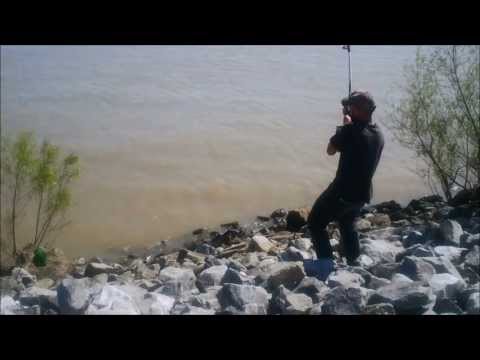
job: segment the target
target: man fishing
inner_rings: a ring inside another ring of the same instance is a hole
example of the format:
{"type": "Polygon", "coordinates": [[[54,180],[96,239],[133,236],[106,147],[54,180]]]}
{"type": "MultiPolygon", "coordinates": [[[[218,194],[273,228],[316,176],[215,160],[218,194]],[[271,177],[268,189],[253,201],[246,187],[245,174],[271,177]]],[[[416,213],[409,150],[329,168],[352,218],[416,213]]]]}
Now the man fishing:
{"type": "Polygon", "coordinates": [[[343,110],[343,126],[338,126],[335,134],[331,137],[327,149],[327,155],[333,155],[340,152],[338,168],[335,179],[319,197],[314,204],[309,215],[308,224],[321,273],[320,277],[325,278],[334,269],[333,254],[326,228],[329,222],[336,220],[339,224],[339,228],[342,239],[343,254],[346,258],[348,266],[358,266],[359,242],[357,231],[354,224],[356,219],[360,214],[360,210],[365,204],[370,202],[373,193],[372,184],[372,179],[378,165],[384,145],[384,137],[379,127],[372,120],[372,115],[376,107],[375,102],[368,92],[355,91],[348,97],[342,100],[343,110]]]}

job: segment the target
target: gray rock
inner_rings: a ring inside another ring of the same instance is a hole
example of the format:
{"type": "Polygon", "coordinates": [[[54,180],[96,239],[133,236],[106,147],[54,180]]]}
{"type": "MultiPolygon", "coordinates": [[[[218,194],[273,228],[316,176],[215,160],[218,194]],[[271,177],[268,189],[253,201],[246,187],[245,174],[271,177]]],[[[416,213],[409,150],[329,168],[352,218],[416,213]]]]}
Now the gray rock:
{"type": "Polygon", "coordinates": [[[148,314],[153,315],[168,315],[173,308],[175,302],[174,298],[162,294],[156,293],[148,293],[144,295],[145,300],[149,303],[149,309],[148,314]]]}
{"type": "Polygon", "coordinates": [[[160,265],[156,263],[154,264],[148,265],[144,263],[142,259],[136,259],[131,263],[130,268],[133,272],[134,273],[136,278],[138,279],[142,279],[151,280],[157,278],[160,271],[160,265]]]}
{"type": "Polygon", "coordinates": [[[57,301],[61,313],[66,314],[80,314],[84,312],[88,306],[91,294],[101,289],[94,289],[92,282],[89,278],[76,279],[66,278],[61,282],[57,288],[57,301]]]}
{"type": "Polygon", "coordinates": [[[429,285],[434,293],[437,297],[439,299],[445,298],[450,299],[455,299],[465,288],[465,282],[450,274],[446,273],[432,275],[434,276],[429,280],[429,285]]]}
{"type": "Polygon", "coordinates": [[[413,230],[414,231],[410,231],[402,237],[402,241],[405,247],[411,247],[417,244],[421,244],[425,243],[426,239],[426,238],[423,233],[419,231],[413,230]]]}
{"type": "Polygon", "coordinates": [[[415,281],[428,281],[435,273],[435,268],[429,263],[425,261],[420,258],[413,256],[406,256],[402,261],[398,268],[398,272],[407,276],[411,279],[415,281]]]}
{"type": "Polygon", "coordinates": [[[476,269],[477,272],[480,273],[480,246],[476,245],[466,254],[464,263],[468,266],[472,268],[476,269]]]}
{"type": "Polygon", "coordinates": [[[442,236],[445,243],[450,244],[454,246],[460,246],[460,238],[463,233],[462,227],[457,221],[451,220],[443,220],[440,225],[440,232],[442,236]]]}
{"type": "Polygon", "coordinates": [[[305,277],[300,283],[294,290],[295,293],[299,293],[304,294],[308,296],[312,299],[313,303],[317,303],[321,301],[324,297],[331,289],[321,281],[314,277],[305,277]]]}
{"type": "Polygon", "coordinates": [[[221,284],[224,276],[227,271],[228,267],[225,265],[220,265],[218,266],[213,266],[208,268],[204,270],[199,274],[198,279],[199,283],[201,284],[203,288],[207,288],[211,286],[216,286],[221,284]]]}
{"type": "Polygon", "coordinates": [[[403,274],[399,273],[397,273],[393,275],[391,279],[391,282],[399,283],[403,282],[404,283],[413,283],[414,281],[407,276],[403,274]]]}
{"type": "Polygon", "coordinates": [[[398,268],[399,264],[393,262],[391,263],[380,263],[375,265],[368,270],[375,276],[387,279],[391,279],[394,273],[396,273],[398,268]]]}
{"type": "Polygon", "coordinates": [[[437,298],[435,305],[433,309],[437,314],[462,314],[463,312],[461,308],[456,304],[456,302],[450,299],[445,298],[441,298],[441,299],[437,298]]]}
{"type": "Polygon", "coordinates": [[[199,307],[194,306],[187,304],[181,311],[178,315],[215,315],[215,311],[212,309],[207,309],[199,307]]]}
{"type": "Polygon", "coordinates": [[[17,294],[25,289],[25,285],[21,282],[18,282],[11,276],[0,277],[0,283],[1,295],[4,296],[10,296],[14,298],[18,295],[17,294]]]}
{"type": "Polygon", "coordinates": [[[241,272],[236,270],[232,268],[228,268],[223,278],[222,279],[222,284],[228,283],[239,284],[253,285],[255,284],[254,279],[250,278],[245,272],[241,272]]]}
{"type": "Polygon", "coordinates": [[[36,282],[35,286],[38,288],[50,289],[55,286],[55,281],[49,278],[44,278],[36,282]]]}
{"type": "Polygon", "coordinates": [[[33,286],[28,288],[20,294],[19,299],[21,305],[30,307],[35,305],[39,305],[43,308],[48,308],[52,307],[58,310],[57,293],[58,292],[51,290],[34,286],[33,286]]]}
{"type": "Polygon", "coordinates": [[[98,294],[94,295],[91,302],[85,312],[88,315],[139,315],[142,313],[134,298],[126,291],[124,286],[117,286],[106,284],[98,294]]]}
{"type": "Polygon", "coordinates": [[[17,267],[13,269],[11,273],[11,277],[17,282],[27,287],[31,286],[37,281],[36,276],[31,274],[26,270],[22,268],[18,267],[17,267]]]}
{"type": "Polygon", "coordinates": [[[222,308],[226,308],[232,306],[238,310],[242,311],[246,311],[246,306],[250,304],[258,305],[258,313],[265,313],[268,307],[269,295],[265,289],[261,287],[250,285],[225,284],[219,292],[217,296],[222,308]]]}
{"type": "Polygon", "coordinates": [[[368,282],[367,288],[376,290],[377,289],[384,286],[388,285],[392,282],[390,280],[374,276],[371,276],[369,281],[368,282]]]}
{"type": "Polygon", "coordinates": [[[0,298],[0,315],[16,315],[22,312],[22,307],[19,301],[15,301],[13,297],[6,295],[1,294],[3,295],[0,298]]]}
{"type": "Polygon", "coordinates": [[[401,246],[398,246],[394,243],[385,240],[379,239],[375,239],[377,240],[367,238],[362,240],[360,249],[362,253],[368,256],[373,260],[374,264],[383,263],[390,263],[395,262],[396,256],[401,253],[405,249],[401,246]]]}
{"type": "Polygon", "coordinates": [[[185,269],[173,267],[166,267],[160,271],[159,280],[164,284],[159,288],[157,292],[163,293],[163,294],[176,297],[196,288],[195,281],[196,283],[196,278],[194,272],[190,269],[185,269]]]}
{"type": "Polygon", "coordinates": [[[437,210],[437,213],[438,217],[443,218],[447,218],[452,210],[454,210],[454,207],[450,206],[446,205],[448,206],[443,206],[437,210]]]}
{"type": "Polygon", "coordinates": [[[312,255],[310,252],[306,251],[302,251],[293,246],[289,246],[284,252],[280,254],[280,258],[284,261],[301,261],[305,260],[312,259],[312,255]]]}
{"type": "Polygon", "coordinates": [[[470,248],[469,249],[476,245],[480,245],[480,233],[476,233],[478,234],[472,234],[465,237],[463,241],[461,241],[461,245],[466,248],[470,248]]]}
{"type": "Polygon", "coordinates": [[[305,314],[309,312],[313,305],[312,299],[308,296],[304,294],[300,293],[294,293],[285,288],[282,284],[275,291],[272,298],[272,302],[281,314],[305,314]]]}
{"type": "Polygon", "coordinates": [[[396,260],[398,262],[399,262],[406,256],[424,257],[428,257],[435,256],[435,254],[433,250],[424,246],[425,245],[419,244],[414,244],[408,248],[403,252],[397,255],[396,260]]]}
{"type": "Polygon", "coordinates": [[[464,281],[463,278],[455,267],[452,263],[447,257],[443,256],[440,256],[436,257],[427,257],[421,258],[425,261],[431,264],[435,269],[436,273],[440,274],[443,273],[449,273],[454,276],[463,281],[464,281]]]}
{"type": "Polygon", "coordinates": [[[202,243],[196,247],[195,251],[201,254],[210,255],[215,255],[217,250],[216,249],[216,248],[206,243],[202,243]]]}
{"type": "Polygon", "coordinates": [[[364,314],[369,315],[395,315],[395,309],[393,305],[389,303],[380,303],[378,304],[368,305],[365,307],[364,314]]]}
{"type": "Polygon", "coordinates": [[[226,264],[227,267],[237,271],[240,272],[246,272],[248,271],[247,267],[243,265],[240,261],[233,259],[228,259],[227,263],[226,264]]]}
{"type": "Polygon", "coordinates": [[[262,235],[256,235],[252,237],[252,243],[251,241],[252,248],[254,251],[258,251],[269,252],[272,248],[274,245],[269,239],[262,235]]]}
{"type": "Polygon", "coordinates": [[[434,301],[430,288],[424,286],[419,282],[405,283],[407,282],[392,282],[391,284],[378,289],[369,299],[368,303],[369,305],[381,303],[391,303],[395,308],[396,313],[401,314],[420,314],[424,312],[425,308],[434,301]]]}
{"type": "Polygon", "coordinates": [[[365,219],[359,219],[355,224],[355,225],[357,231],[364,232],[370,230],[372,226],[371,222],[365,219]]]}
{"type": "Polygon", "coordinates": [[[302,251],[309,251],[311,248],[312,250],[312,243],[310,239],[306,238],[298,238],[292,241],[295,247],[302,251]]]}
{"type": "Polygon", "coordinates": [[[272,290],[281,285],[284,285],[287,289],[292,290],[297,286],[306,275],[304,270],[303,263],[299,262],[278,262],[280,263],[275,263],[269,267],[268,275],[268,285],[272,290]]]}
{"type": "Polygon", "coordinates": [[[85,276],[89,277],[93,277],[99,274],[104,274],[102,273],[108,274],[115,273],[117,272],[115,268],[114,267],[104,263],[96,262],[92,262],[88,264],[87,265],[85,271],[85,276]]]}
{"type": "Polygon", "coordinates": [[[330,288],[334,288],[338,286],[341,286],[345,288],[354,287],[360,287],[365,284],[365,280],[360,274],[350,272],[345,270],[339,269],[328,276],[327,280],[327,284],[330,288]]]}
{"type": "Polygon", "coordinates": [[[375,263],[372,258],[367,255],[363,254],[361,254],[357,259],[358,263],[359,261],[360,266],[367,269],[374,265],[375,263]]]}
{"type": "Polygon", "coordinates": [[[480,314],[480,292],[471,293],[467,300],[465,308],[467,314],[480,314]]]}
{"type": "Polygon", "coordinates": [[[351,315],[360,314],[363,310],[365,306],[365,297],[363,294],[361,289],[356,287],[345,288],[341,286],[338,286],[330,291],[325,297],[322,307],[322,314],[341,315],[351,315]]]}
{"type": "Polygon", "coordinates": [[[201,308],[215,310],[213,311],[217,312],[221,311],[221,306],[217,297],[218,292],[223,288],[219,286],[215,286],[207,289],[207,293],[203,293],[193,296],[191,301],[191,305],[201,308]]]}
{"type": "MultiPolygon", "coordinates": [[[[149,280],[142,279],[135,281],[135,285],[148,291],[154,291],[160,287],[161,287],[162,283],[157,280],[149,280]]],[[[121,281],[120,285],[122,283],[121,281]]]]}
{"type": "Polygon", "coordinates": [[[451,246],[437,246],[433,249],[436,256],[444,256],[450,260],[453,264],[457,264],[460,263],[463,256],[467,251],[468,253],[468,249],[451,246]]]}
{"type": "Polygon", "coordinates": [[[260,262],[257,253],[247,253],[242,259],[241,261],[243,265],[247,267],[247,269],[249,269],[257,267],[260,262]]]}

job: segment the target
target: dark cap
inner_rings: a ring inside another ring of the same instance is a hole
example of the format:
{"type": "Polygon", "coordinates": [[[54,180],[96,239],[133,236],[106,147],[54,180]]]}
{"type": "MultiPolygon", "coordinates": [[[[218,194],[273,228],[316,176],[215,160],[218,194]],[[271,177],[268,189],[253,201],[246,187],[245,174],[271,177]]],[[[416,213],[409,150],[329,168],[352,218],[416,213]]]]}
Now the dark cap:
{"type": "Polygon", "coordinates": [[[352,105],[356,105],[366,110],[371,113],[375,110],[376,106],[374,101],[371,95],[367,92],[357,91],[353,91],[349,97],[342,99],[341,103],[344,106],[352,105]]]}

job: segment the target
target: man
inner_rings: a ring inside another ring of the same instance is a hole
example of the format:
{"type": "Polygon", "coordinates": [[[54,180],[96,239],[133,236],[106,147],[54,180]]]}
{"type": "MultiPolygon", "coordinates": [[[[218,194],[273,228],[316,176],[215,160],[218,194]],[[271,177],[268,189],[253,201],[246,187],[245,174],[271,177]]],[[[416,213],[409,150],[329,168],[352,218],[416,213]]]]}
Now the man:
{"type": "Polygon", "coordinates": [[[341,101],[344,108],[343,126],[338,126],[335,135],[331,137],[327,149],[327,155],[333,155],[340,151],[338,168],[335,179],[319,197],[313,206],[308,219],[308,226],[312,236],[312,240],[324,278],[334,269],[333,254],[326,227],[330,221],[338,220],[343,246],[343,255],[347,260],[347,264],[351,266],[358,265],[357,259],[359,255],[359,241],[357,232],[353,224],[360,214],[360,210],[366,203],[370,203],[373,191],[372,186],[372,179],[380,159],[384,144],[383,134],[378,126],[372,122],[372,115],[376,107],[373,99],[368,92],[357,91],[341,101]]]}

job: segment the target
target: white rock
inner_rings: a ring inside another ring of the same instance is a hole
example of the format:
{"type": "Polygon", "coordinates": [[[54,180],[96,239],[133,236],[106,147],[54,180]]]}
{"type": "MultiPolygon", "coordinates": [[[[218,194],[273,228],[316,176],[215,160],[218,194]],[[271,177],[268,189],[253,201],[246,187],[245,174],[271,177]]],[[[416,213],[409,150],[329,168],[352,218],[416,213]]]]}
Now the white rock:
{"type": "Polygon", "coordinates": [[[254,235],[252,239],[252,243],[255,250],[258,251],[268,252],[274,245],[269,239],[262,235],[254,235]]]}
{"type": "Polygon", "coordinates": [[[433,292],[439,299],[444,298],[451,299],[455,299],[460,292],[465,288],[465,283],[456,277],[450,274],[446,273],[439,274],[434,274],[430,280],[429,279],[429,284],[433,292]]]}
{"type": "Polygon", "coordinates": [[[198,279],[201,284],[205,288],[212,286],[217,286],[221,284],[224,276],[227,271],[228,267],[225,265],[220,265],[216,266],[212,266],[204,270],[199,274],[198,279]]]}
{"type": "Polygon", "coordinates": [[[437,246],[433,249],[434,253],[438,256],[444,256],[449,259],[452,263],[459,263],[461,260],[462,255],[467,252],[468,252],[468,249],[451,246],[437,246]]]}
{"type": "Polygon", "coordinates": [[[162,294],[156,293],[149,293],[145,295],[145,299],[150,301],[149,314],[154,315],[168,315],[174,306],[175,300],[174,298],[162,294]]]}
{"type": "Polygon", "coordinates": [[[19,302],[14,300],[11,296],[2,296],[0,299],[0,315],[16,315],[17,313],[21,308],[21,306],[19,302]]]}
{"type": "Polygon", "coordinates": [[[118,287],[106,284],[103,288],[101,292],[95,296],[85,312],[88,315],[138,315],[142,313],[134,300],[129,294],[118,287]]]}

